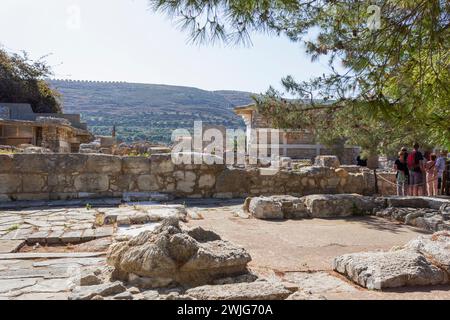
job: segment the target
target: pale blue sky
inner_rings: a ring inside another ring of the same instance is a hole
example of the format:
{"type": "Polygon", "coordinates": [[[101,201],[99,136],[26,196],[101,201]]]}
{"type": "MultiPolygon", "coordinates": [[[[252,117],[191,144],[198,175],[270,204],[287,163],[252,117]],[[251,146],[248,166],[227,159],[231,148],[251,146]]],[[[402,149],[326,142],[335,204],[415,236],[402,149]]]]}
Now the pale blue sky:
{"type": "Polygon", "coordinates": [[[295,44],[284,38],[270,37],[266,35],[257,35],[253,37],[253,47],[200,46],[189,44],[187,34],[177,29],[174,23],[161,14],[156,14],[148,10],[148,0],[1,0],[0,9],[0,43],[10,51],[27,50],[34,58],[50,53],[49,62],[53,67],[56,78],[92,80],[106,80],[191,86],[209,90],[227,89],[244,90],[258,93],[265,91],[271,84],[278,88],[282,77],[290,74],[299,80],[306,80],[315,75],[320,75],[328,70],[324,63],[311,63],[300,44],[295,44]],[[80,19],[75,18],[79,7],[80,19]]]}

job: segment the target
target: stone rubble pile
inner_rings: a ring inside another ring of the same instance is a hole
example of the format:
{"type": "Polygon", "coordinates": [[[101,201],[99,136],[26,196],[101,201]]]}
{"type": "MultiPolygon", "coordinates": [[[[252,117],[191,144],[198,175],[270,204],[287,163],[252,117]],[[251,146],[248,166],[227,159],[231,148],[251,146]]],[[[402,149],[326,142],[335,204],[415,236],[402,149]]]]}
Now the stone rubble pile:
{"type": "Polygon", "coordinates": [[[422,236],[412,241],[400,248],[395,248],[388,252],[370,252],[347,254],[335,258],[333,262],[333,269],[342,274],[354,282],[369,289],[375,289],[379,290],[398,287],[410,286],[449,284],[450,258],[450,233],[442,231],[432,235],[422,236]]]}
{"type": "Polygon", "coordinates": [[[450,200],[443,198],[419,197],[389,197],[385,199],[385,208],[376,212],[377,216],[393,220],[426,230],[433,232],[445,230],[450,230],[450,200]]]}
{"type": "Polygon", "coordinates": [[[419,197],[374,197],[364,196],[357,194],[317,194],[305,196],[299,198],[288,195],[284,195],[252,197],[247,198],[243,207],[243,211],[250,214],[254,217],[260,219],[291,219],[314,218],[347,217],[351,216],[374,215],[393,220],[429,231],[434,232],[444,230],[450,230],[450,201],[446,199],[419,197]]]}

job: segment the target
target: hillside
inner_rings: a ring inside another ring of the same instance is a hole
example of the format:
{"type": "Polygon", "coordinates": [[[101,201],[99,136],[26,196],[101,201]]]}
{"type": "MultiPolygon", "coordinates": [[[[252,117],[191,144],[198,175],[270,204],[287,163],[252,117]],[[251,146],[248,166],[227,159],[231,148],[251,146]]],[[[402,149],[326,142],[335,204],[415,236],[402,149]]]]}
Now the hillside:
{"type": "Polygon", "coordinates": [[[177,128],[193,129],[193,121],[200,120],[209,124],[218,124],[233,128],[243,128],[243,121],[233,113],[233,107],[251,103],[250,93],[237,91],[209,91],[188,87],[147,84],[95,82],[49,80],[50,84],[62,94],[65,113],[80,113],[92,132],[99,135],[110,135],[112,127],[115,123],[119,138],[124,141],[147,140],[155,142],[170,143],[171,131],[177,128]]]}

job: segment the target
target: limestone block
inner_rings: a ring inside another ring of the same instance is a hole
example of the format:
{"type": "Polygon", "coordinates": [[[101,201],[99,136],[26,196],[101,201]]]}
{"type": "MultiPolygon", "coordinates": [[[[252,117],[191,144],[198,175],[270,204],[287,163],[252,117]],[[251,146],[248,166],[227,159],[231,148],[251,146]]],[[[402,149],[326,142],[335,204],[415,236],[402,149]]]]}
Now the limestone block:
{"type": "Polygon", "coordinates": [[[89,174],[81,174],[75,178],[74,183],[76,190],[82,192],[99,192],[108,191],[109,187],[109,179],[107,175],[103,174],[97,174],[91,173],[89,174]]]}
{"type": "Polygon", "coordinates": [[[76,190],[74,184],[74,176],[70,174],[49,174],[47,178],[48,187],[50,192],[76,192],[76,190]]]}
{"type": "Polygon", "coordinates": [[[141,174],[149,174],[150,172],[150,159],[146,157],[123,157],[122,160],[122,168],[124,173],[141,174]]]}
{"type": "Polygon", "coordinates": [[[160,189],[159,185],[158,185],[156,177],[153,175],[139,175],[137,179],[138,187],[140,191],[156,191],[160,189]]]}
{"type": "Polygon", "coordinates": [[[21,187],[22,181],[21,176],[16,174],[0,174],[0,193],[12,193],[19,192],[21,187]]]}
{"type": "Polygon", "coordinates": [[[27,173],[48,173],[54,170],[55,166],[55,160],[54,155],[42,154],[14,154],[14,169],[16,172],[27,173]]]}
{"type": "Polygon", "coordinates": [[[327,181],[327,186],[332,188],[336,188],[339,184],[340,182],[340,178],[329,178],[327,181]]]}
{"type": "Polygon", "coordinates": [[[245,282],[233,284],[215,285],[207,285],[194,288],[187,290],[186,294],[200,300],[282,300],[287,298],[292,293],[279,282],[263,281],[257,281],[255,282],[245,282]]]}
{"type": "Polygon", "coordinates": [[[195,185],[196,178],[196,174],[194,172],[190,171],[176,171],[174,174],[175,179],[176,177],[177,183],[176,190],[179,191],[186,193],[190,193],[193,192],[195,185]]]}
{"type": "Polygon", "coordinates": [[[346,178],[349,174],[349,173],[346,169],[342,168],[337,168],[335,171],[336,174],[341,178],[346,178]]]}
{"type": "Polygon", "coordinates": [[[86,164],[86,172],[91,173],[106,173],[110,174],[117,173],[121,172],[122,168],[122,163],[121,158],[117,156],[105,155],[96,155],[98,154],[92,155],[92,154],[88,156],[86,164]]]}
{"type": "Polygon", "coordinates": [[[308,184],[308,178],[305,177],[301,179],[301,183],[303,186],[307,186],[308,184]]]}
{"type": "Polygon", "coordinates": [[[233,197],[233,193],[229,192],[227,193],[217,193],[213,195],[214,198],[219,199],[232,199],[233,197]]]}
{"type": "Polygon", "coordinates": [[[55,159],[55,164],[54,171],[51,172],[54,172],[70,174],[78,172],[83,172],[84,170],[89,156],[84,154],[55,154],[51,157],[55,159]]]}
{"type": "Polygon", "coordinates": [[[173,172],[175,167],[171,157],[171,154],[152,154],[150,158],[151,164],[151,172],[155,174],[165,174],[173,172]]]}
{"type": "Polygon", "coordinates": [[[252,199],[250,202],[249,209],[250,213],[256,218],[261,219],[283,219],[284,215],[282,210],[282,206],[281,202],[277,201],[267,197],[257,197],[252,199]]]}
{"type": "Polygon", "coordinates": [[[26,192],[30,193],[35,192],[42,192],[47,190],[47,176],[43,175],[35,174],[28,174],[23,176],[23,191],[26,192]]]}
{"type": "Polygon", "coordinates": [[[307,207],[312,217],[320,218],[331,217],[342,217],[363,214],[370,214],[375,206],[374,199],[355,194],[338,194],[334,195],[328,194],[326,195],[310,195],[301,198],[307,207]]]}
{"type": "Polygon", "coordinates": [[[13,155],[1,154],[0,155],[0,173],[6,173],[11,172],[14,166],[13,165],[14,159],[13,155]]]}
{"type": "Polygon", "coordinates": [[[199,187],[202,188],[212,188],[215,184],[215,176],[211,174],[206,174],[201,176],[200,175],[199,183],[199,187]]]}
{"type": "Polygon", "coordinates": [[[345,275],[351,280],[360,285],[369,289],[375,289],[379,290],[387,288],[392,288],[405,286],[432,285],[444,284],[448,283],[448,275],[441,269],[435,266],[423,255],[414,250],[400,250],[388,252],[368,252],[342,255],[334,259],[333,264],[333,269],[338,272],[345,275]]]}
{"type": "Polygon", "coordinates": [[[315,165],[326,167],[334,168],[338,168],[340,166],[340,162],[337,156],[331,155],[320,155],[322,156],[317,156],[315,160],[315,165]]]}
{"type": "Polygon", "coordinates": [[[30,201],[28,200],[34,201],[34,200],[38,201],[45,200],[49,200],[50,198],[50,194],[48,193],[16,193],[18,194],[14,194],[14,198],[19,201],[30,201]]]}
{"type": "Polygon", "coordinates": [[[257,171],[251,171],[243,169],[225,169],[217,176],[216,189],[217,193],[243,192],[248,192],[249,188],[250,180],[251,177],[257,177],[257,171]]]}

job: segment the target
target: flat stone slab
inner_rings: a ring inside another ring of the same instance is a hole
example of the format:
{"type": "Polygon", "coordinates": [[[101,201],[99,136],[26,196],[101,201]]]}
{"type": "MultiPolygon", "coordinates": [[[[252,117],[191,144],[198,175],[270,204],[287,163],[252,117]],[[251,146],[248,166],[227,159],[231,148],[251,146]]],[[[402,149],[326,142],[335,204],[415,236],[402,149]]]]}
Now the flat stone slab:
{"type": "Polygon", "coordinates": [[[0,240],[0,254],[13,253],[18,251],[25,243],[25,241],[23,240],[0,240]]]}
{"type": "Polygon", "coordinates": [[[93,253],[12,253],[0,254],[0,260],[25,260],[46,259],[51,259],[74,258],[88,258],[104,256],[107,253],[103,252],[97,252],[93,253]]]}
{"type": "Polygon", "coordinates": [[[7,279],[14,279],[37,278],[43,278],[47,279],[60,278],[66,278],[70,276],[68,268],[52,268],[38,269],[34,268],[22,269],[16,269],[6,270],[0,271],[0,279],[4,280],[7,279]]]}
{"type": "Polygon", "coordinates": [[[354,293],[358,291],[356,287],[350,284],[346,281],[330,274],[326,272],[291,272],[286,274],[283,278],[283,280],[297,285],[299,291],[308,294],[324,294],[332,292],[337,293],[343,292],[354,293]]]}
{"type": "Polygon", "coordinates": [[[387,288],[391,288],[407,286],[432,285],[445,284],[449,282],[448,274],[441,269],[432,264],[426,257],[417,251],[404,249],[395,251],[383,252],[368,252],[342,255],[334,259],[333,264],[333,269],[338,272],[346,276],[351,280],[360,285],[369,289],[374,289],[381,290],[387,288]]]}
{"type": "Polygon", "coordinates": [[[89,300],[96,296],[100,296],[105,297],[114,295],[119,294],[127,290],[126,289],[121,282],[117,281],[117,282],[101,284],[97,285],[80,287],[76,288],[73,292],[69,297],[69,300],[89,300]]]}
{"type": "Polygon", "coordinates": [[[37,283],[37,279],[7,279],[3,280],[0,280],[0,294],[8,293],[15,290],[20,290],[24,288],[33,286],[37,283]]]}
{"type": "Polygon", "coordinates": [[[292,293],[279,282],[263,281],[255,281],[257,282],[216,285],[209,285],[193,288],[186,291],[186,295],[187,295],[200,300],[282,300],[287,298],[292,293]]]}

